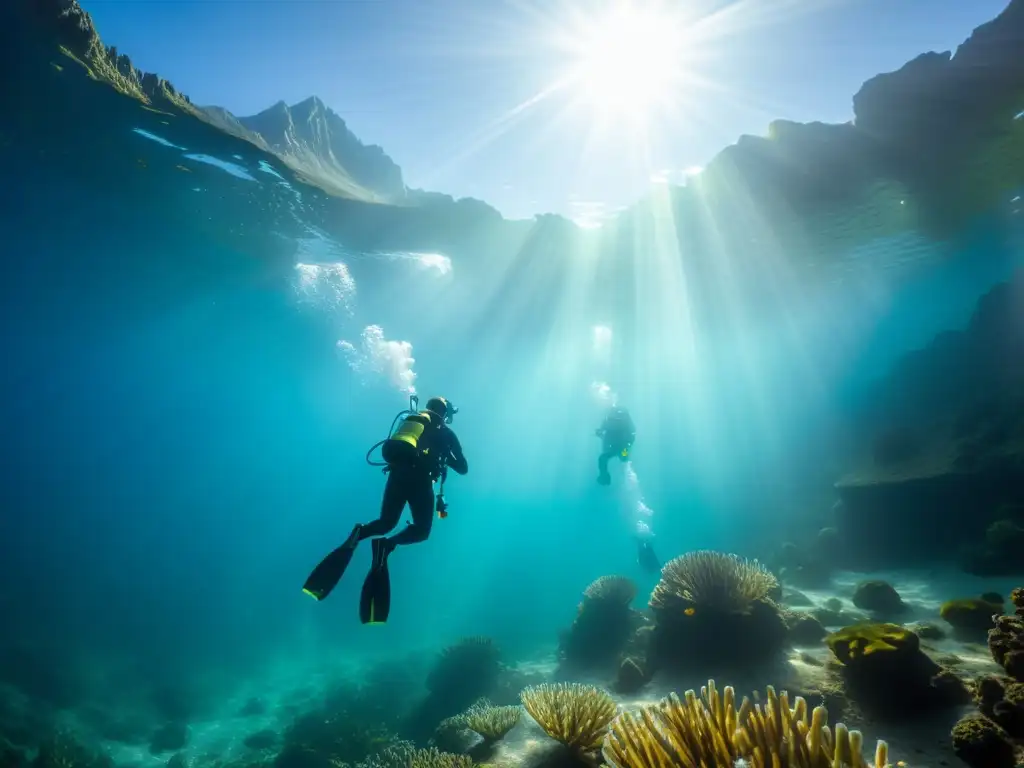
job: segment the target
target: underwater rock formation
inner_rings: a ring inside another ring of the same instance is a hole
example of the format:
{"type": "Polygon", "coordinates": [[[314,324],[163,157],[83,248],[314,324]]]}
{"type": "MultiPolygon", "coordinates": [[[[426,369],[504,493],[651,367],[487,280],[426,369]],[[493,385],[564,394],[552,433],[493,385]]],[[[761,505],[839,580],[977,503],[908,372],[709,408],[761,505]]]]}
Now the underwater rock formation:
{"type": "Polygon", "coordinates": [[[650,606],[655,616],[655,627],[650,633],[645,668],[649,674],[659,671],[719,668],[735,670],[750,669],[777,660],[786,644],[788,631],[779,608],[769,596],[778,590],[778,582],[770,572],[757,562],[718,552],[698,551],[677,557],[664,566],[661,579],[652,592],[650,606]]]}
{"type": "Polygon", "coordinates": [[[990,720],[980,715],[974,714],[962,718],[952,729],[951,736],[955,753],[971,768],[1013,768],[1016,764],[1013,745],[1004,730],[990,720]]]}
{"type": "Polygon", "coordinates": [[[958,636],[966,640],[980,641],[985,639],[993,625],[996,616],[1003,612],[1003,603],[1001,599],[996,603],[984,598],[966,598],[947,601],[940,606],[940,615],[954,630],[958,636]]]}
{"type": "Polygon", "coordinates": [[[833,730],[827,728],[827,710],[822,705],[809,712],[804,698],[796,697],[791,708],[787,693],[778,694],[769,686],[763,703],[754,704],[746,697],[737,709],[733,689],[727,686],[720,695],[712,679],[697,696],[691,689],[681,698],[674,693],[658,704],[642,708],[639,714],[624,712],[613,721],[602,750],[606,762],[613,768],[668,768],[672,766],[751,766],[757,768],[776,766],[805,766],[809,768],[844,766],[885,768],[889,765],[887,744],[879,741],[870,764],[862,758],[862,735],[838,723],[833,730]]]}
{"type": "Polygon", "coordinates": [[[880,580],[871,580],[861,582],[856,586],[852,600],[855,606],[859,608],[881,616],[894,616],[906,612],[907,607],[894,587],[886,581],[880,580]]]}
{"type": "Polygon", "coordinates": [[[1020,521],[1007,518],[996,520],[986,530],[983,542],[966,547],[961,553],[961,566],[966,572],[981,576],[1000,576],[1013,575],[1024,571],[1021,554],[1024,549],[1024,515],[1020,515],[1020,521]]]}
{"type": "Polygon", "coordinates": [[[994,628],[989,631],[988,644],[994,660],[1003,667],[1008,676],[1019,682],[1024,682],[1024,588],[1016,588],[1011,595],[1011,601],[1015,607],[1015,615],[997,617],[994,628]]]}
{"type": "Polygon", "coordinates": [[[636,585],[629,579],[621,576],[604,576],[591,583],[585,591],[573,624],[561,639],[559,651],[560,675],[588,671],[602,671],[610,674],[615,667],[631,636],[644,620],[643,615],[631,608],[637,593],[636,585]]]}
{"type": "Polygon", "coordinates": [[[1024,683],[1002,680],[996,677],[986,677],[978,682],[978,702],[981,713],[1004,729],[1011,738],[1024,741],[1024,683]]]}
{"type": "Polygon", "coordinates": [[[970,695],[960,679],[936,663],[921,649],[918,636],[904,627],[893,624],[862,624],[844,628],[828,636],[825,641],[840,665],[840,671],[848,696],[868,712],[895,718],[912,718],[924,716],[935,709],[960,705],[970,700],[970,695]]]}
{"type": "Polygon", "coordinates": [[[894,467],[859,466],[835,484],[842,503],[836,508],[836,526],[856,562],[845,564],[864,569],[948,561],[951,555],[967,549],[961,557],[967,568],[984,576],[1024,568],[1018,529],[1024,519],[1014,517],[1024,504],[1024,412],[1024,272],[1017,272],[1012,279],[993,288],[979,300],[966,330],[941,333],[925,348],[905,355],[876,387],[856,415],[859,430],[868,441],[881,432],[898,428],[917,431],[924,443],[920,455],[894,467]]]}

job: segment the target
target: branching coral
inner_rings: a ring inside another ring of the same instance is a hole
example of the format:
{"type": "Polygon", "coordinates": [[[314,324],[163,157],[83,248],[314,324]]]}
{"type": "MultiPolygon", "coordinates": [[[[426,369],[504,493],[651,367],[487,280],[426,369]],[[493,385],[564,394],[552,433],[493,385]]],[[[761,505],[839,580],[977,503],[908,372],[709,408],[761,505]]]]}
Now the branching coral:
{"type": "Polygon", "coordinates": [[[655,611],[694,608],[698,610],[702,608],[725,612],[745,612],[753,602],[767,599],[778,587],[777,578],[756,561],[749,561],[735,555],[709,551],[696,551],[673,559],[664,566],[661,579],[651,595],[650,605],[655,611]]]}
{"type": "Polygon", "coordinates": [[[584,592],[584,599],[589,601],[613,603],[625,607],[629,606],[635,598],[637,593],[637,587],[633,581],[623,576],[602,576],[591,583],[584,592]]]}
{"type": "Polygon", "coordinates": [[[505,706],[497,707],[488,705],[470,708],[463,716],[464,727],[478,734],[487,742],[495,742],[505,737],[519,721],[522,710],[520,706],[505,706]]]}
{"type": "Polygon", "coordinates": [[[472,768],[474,762],[469,756],[453,754],[440,751],[434,748],[416,750],[410,754],[402,768],[472,768]]]}
{"type": "MultiPolygon", "coordinates": [[[[699,699],[693,691],[687,691],[683,700],[674,694],[657,705],[642,708],[638,714],[624,713],[614,720],[603,746],[604,759],[614,768],[709,768],[746,764],[754,768],[862,768],[868,765],[862,758],[862,735],[838,724],[833,732],[827,725],[827,710],[818,706],[809,717],[806,702],[798,696],[791,710],[786,692],[778,696],[769,686],[765,704],[752,704],[746,697],[737,711],[733,688],[726,687],[720,696],[714,682],[709,680],[699,699]]],[[[887,767],[888,750],[885,742],[878,742],[873,764],[875,768],[887,767]]]]}
{"type": "Polygon", "coordinates": [[[609,724],[616,715],[616,705],[609,694],[595,687],[578,684],[543,684],[526,688],[521,695],[522,703],[528,712],[550,736],[575,751],[582,752],[598,748],[609,724]]]}

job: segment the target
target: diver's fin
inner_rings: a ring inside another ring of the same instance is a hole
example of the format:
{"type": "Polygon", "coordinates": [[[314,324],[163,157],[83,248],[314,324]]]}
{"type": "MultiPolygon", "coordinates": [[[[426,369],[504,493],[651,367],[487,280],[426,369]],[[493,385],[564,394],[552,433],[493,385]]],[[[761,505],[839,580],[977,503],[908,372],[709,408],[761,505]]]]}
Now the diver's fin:
{"type": "Polygon", "coordinates": [[[316,567],[308,577],[303,587],[303,592],[320,601],[326,598],[338,583],[344,574],[352,558],[359,540],[358,535],[360,526],[356,526],[348,540],[325,557],[316,567]]]}
{"type": "Polygon", "coordinates": [[[610,474],[606,471],[602,471],[599,475],[597,479],[597,484],[604,486],[609,486],[611,483],[611,478],[610,474]]]}
{"type": "Polygon", "coordinates": [[[374,539],[372,543],[373,555],[373,563],[363,585],[360,602],[360,619],[363,624],[385,623],[389,617],[391,595],[390,578],[387,563],[387,558],[391,549],[386,539],[374,539]]]}

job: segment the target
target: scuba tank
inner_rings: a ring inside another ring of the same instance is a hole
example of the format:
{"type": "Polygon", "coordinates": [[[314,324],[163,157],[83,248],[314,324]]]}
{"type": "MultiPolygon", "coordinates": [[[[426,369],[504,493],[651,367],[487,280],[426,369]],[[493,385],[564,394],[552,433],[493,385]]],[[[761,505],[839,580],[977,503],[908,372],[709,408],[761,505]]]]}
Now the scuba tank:
{"type": "Polygon", "coordinates": [[[433,420],[439,418],[427,411],[407,414],[402,422],[392,435],[384,441],[381,447],[382,457],[387,464],[410,464],[417,463],[429,457],[431,436],[427,431],[438,429],[433,420]]]}
{"type": "MultiPolygon", "coordinates": [[[[388,437],[376,443],[367,451],[366,461],[370,466],[382,467],[383,472],[387,473],[392,465],[409,465],[428,459],[430,455],[432,432],[440,428],[441,424],[436,422],[441,418],[429,411],[416,411],[419,400],[415,393],[409,397],[409,408],[399,412],[395,417],[390,428],[388,437]],[[383,461],[375,461],[370,457],[379,446],[383,461]]],[[[440,486],[435,505],[436,512],[442,520],[448,517],[448,505],[444,496],[444,488],[447,477],[447,468],[442,459],[436,470],[435,483],[439,478],[440,486]]],[[[451,412],[444,421],[450,423],[452,415],[459,411],[453,406],[451,412]]]]}

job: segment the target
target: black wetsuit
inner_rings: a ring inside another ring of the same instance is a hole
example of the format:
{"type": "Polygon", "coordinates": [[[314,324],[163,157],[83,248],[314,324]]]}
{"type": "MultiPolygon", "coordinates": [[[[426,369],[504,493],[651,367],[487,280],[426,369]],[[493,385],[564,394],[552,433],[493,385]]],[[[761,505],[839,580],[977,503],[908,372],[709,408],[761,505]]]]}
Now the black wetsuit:
{"type": "Polygon", "coordinates": [[[412,521],[404,530],[387,540],[391,547],[421,542],[429,537],[432,526],[435,500],[433,483],[443,464],[462,476],[468,472],[468,465],[457,436],[447,425],[442,425],[434,438],[437,442],[433,450],[443,460],[427,465],[391,465],[382,498],[380,517],[375,521],[361,526],[359,530],[359,540],[383,536],[391,532],[399,523],[405,504],[409,505],[412,521]]]}
{"type": "Polygon", "coordinates": [[[619,455],[624,462],[626,458],[621,455],[623,451],[631,447],[635,439],[635,427],[627,410],[620,407],[615,407],[610,410],[596,434],[602,438],[602,452],[598,459],[599,475],[598,481],[606,485],[610,480],[607,468],[608,463],[612,457],[619,455]]]}

